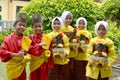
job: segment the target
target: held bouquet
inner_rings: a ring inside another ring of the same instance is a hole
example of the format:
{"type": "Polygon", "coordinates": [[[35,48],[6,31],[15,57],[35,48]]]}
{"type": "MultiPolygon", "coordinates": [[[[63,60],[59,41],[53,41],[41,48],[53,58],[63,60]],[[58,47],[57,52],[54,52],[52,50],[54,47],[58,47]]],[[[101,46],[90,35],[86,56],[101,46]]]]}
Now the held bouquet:
{"type": "Polygon", "coordinates": [[[90,40],[86,37],[86,33],[85,30],[81,30],[79,33],[80,35],[79,39],[80,37],[80,44],[81,48],[85,51],[87,48],[89,41],[90,40]]]}
{"type": "Polygon", "coordinates": [[[77,37],[76,38],[78,42],[77,43],[79,44],[77,50],[78,48],[79,53],[84,53],[86,51],[89,41],[89,39],[87,37],[87,32],[85,30],[82,30],[78,31],[76,35],[77,37]]]}
{"type": "Polygon", "coordinates": [[[73,32],[72,32],[69,40],[71,49],[73,49],[73,50],[77,52],[75,53],[78,53],[79,41],[80,41],[79,37],[76,36],[77,30],[77,28],[74,28],[73,32]]]}
{"type": "Polygon", "coordinates": [[[74,43],[79,43],[79,39],[76,35],[77,31],[77,28],[74,28],[73,32],[71,34],[69,41],[71,45],[74,45],[74,43]]]}
{"type": "Polygon", "coordinates": [[[108,57],[106,51],[105,51],[107,46],[105,45],[104,41],[100,42],[102,41],[98,41],[96,45],[95,45],[97,49],[96,49],[92,55],[90,57],[90,65],[94,67],[103,68],[107,68],[108,64],[108,57]]]}
{"type": "Polygon", "coordinates": [[[57,56],[58,58],[58,55],[60,59],[61,57],[64,61],[64,58],[67,53],[65,48],[64,47],[64,43],[62,39],[63,39],[63,34],[61,33],[59,33],[56,37],[52,39],[52,48],[53,56],[56,57],[57,56]]]}

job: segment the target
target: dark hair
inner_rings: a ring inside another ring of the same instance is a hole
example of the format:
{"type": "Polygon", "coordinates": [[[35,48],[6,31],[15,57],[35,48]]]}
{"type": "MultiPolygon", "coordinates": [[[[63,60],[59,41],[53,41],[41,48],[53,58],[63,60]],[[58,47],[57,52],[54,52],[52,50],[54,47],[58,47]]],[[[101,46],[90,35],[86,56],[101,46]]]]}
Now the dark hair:
{"type": "MultiPolygon", "coordinates": [[[[35,22],[37,23],[41,23],[44,24],[42,22],[35,22]]],[[[32,27],[34,24],[36,23],[32,23],[32,27]]]]}
{"type": "Polygon", "coordinates": [[[58,18],[57,17],[54,21],[58,20],[60,22],[58,18]]]}
{"type": "Polygon", "coordinates": [[[15,25],[20,21],[15,21],[14,24],[15,25]]]}

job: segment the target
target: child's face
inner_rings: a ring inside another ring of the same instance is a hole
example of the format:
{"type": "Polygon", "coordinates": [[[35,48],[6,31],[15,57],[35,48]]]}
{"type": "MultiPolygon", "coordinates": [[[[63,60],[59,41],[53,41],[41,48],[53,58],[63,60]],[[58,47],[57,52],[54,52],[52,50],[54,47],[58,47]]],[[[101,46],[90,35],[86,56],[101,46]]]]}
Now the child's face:
{"type": "Polygon", "coordinates": [[[103,36],[106,34],[106,30],[104,26],[105,25],[100,24],[100,25],[97,31],[98,35],[102,37],[103,36]]]}
{"type": "Polygon", "coordinates": [[[78,24],[78,28],[81,30],[83,30],[85,28],[85,24],[84,20],[80,20],[78,24]]]}
{"type": "Polygon", "coordinates": [[[42,23],[40,22],[36,23],[35,23],[32,28],[33,28],[34,32],[34,33],[38,35],[42,33],[43,27],[42,23]]]}
{"type": "Polygon", "coordinates": [[[25,32],[26,27],[26,23],[21,22],[17,22],[17,23],[13,25],[15,29],[17,35],[23,35],[24,30],[25,32]]]}
{"type": "Polygon", "coordinates": [[[61,24],[59,20],[55,20],[53,24],[54,29],[57,31],[59,31],[61,26],[61,24]]]}
{"type": "Polygon", "coordinates": [[[71,15],[67,15],[65,19],[65,23],[66,25],[70,25],[72,21],[72,16],[71,15]]]}

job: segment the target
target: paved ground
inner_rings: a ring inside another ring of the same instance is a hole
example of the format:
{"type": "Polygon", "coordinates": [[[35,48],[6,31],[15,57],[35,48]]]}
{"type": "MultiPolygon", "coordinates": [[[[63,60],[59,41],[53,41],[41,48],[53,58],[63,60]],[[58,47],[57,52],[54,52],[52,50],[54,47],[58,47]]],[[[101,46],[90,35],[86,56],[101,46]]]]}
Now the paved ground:
{"type": "Polygon", "coordinates": [[[112,70],[112,77],[111,75],[110,80],[120,80],[120,56],[118,56],[118,57],[114,64],[112,65],[114,66],[119,65],[118,68],[113,67],[112,70]]]}

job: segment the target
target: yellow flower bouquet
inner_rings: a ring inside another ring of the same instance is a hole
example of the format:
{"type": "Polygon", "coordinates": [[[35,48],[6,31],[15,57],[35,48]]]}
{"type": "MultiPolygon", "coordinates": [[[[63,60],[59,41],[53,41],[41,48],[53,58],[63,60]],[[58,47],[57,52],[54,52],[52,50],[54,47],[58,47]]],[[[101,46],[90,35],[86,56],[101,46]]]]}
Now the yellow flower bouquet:
{"type": "Polygon", "coordinates": [[[86,36],[86,31],[84,30],[80,30],[78,34],[79,35],[80,43],[79,41],[80,45],[80,47],[83,51],[87,51],[86,50],[88,46],[89,40],[86,36]]]}
{"type": "Polygon", "coordinates": [[[64,43],[62,39],[63,35],[64,34],[60,33],[54,38],[53,37],[52,44],[52,52],[54,57],[58,56],[56,57],[60,56],[58,57],[64,59],[65,55],[67,55],[67,52],[65,48],[64,47],[64,43]]]}
{"type": "Polygon", "coordinates": [[[77,30],[77,28],[74,28],[74,29],[70,36],[69,43],[70,41],[70,46],[76,46],[76,44],[79,44],[79,37],[76,36],[77,30]]]}
{"type": "Polygon", "coordinates": [[[79,37],[76,36],[77,30],[77,28],[74,28],[74,29],[70,36],[69,43],[70,41],[70,46],[71,50],[74,50],[77,54],[78,52],[79,42],[79,40],[80,42],[79,37]]]}
{"type": "Polygon", "coordinates": [[[96,46],[97,48],[90,57],[90,65],[94,66],[92,67],[103,68],[107,68],[108,64],[108,57],[106,51],[105,53],[105,49],[106,45],[104,44],[99,43],[99,45],[97,42],[96,46]]]}

